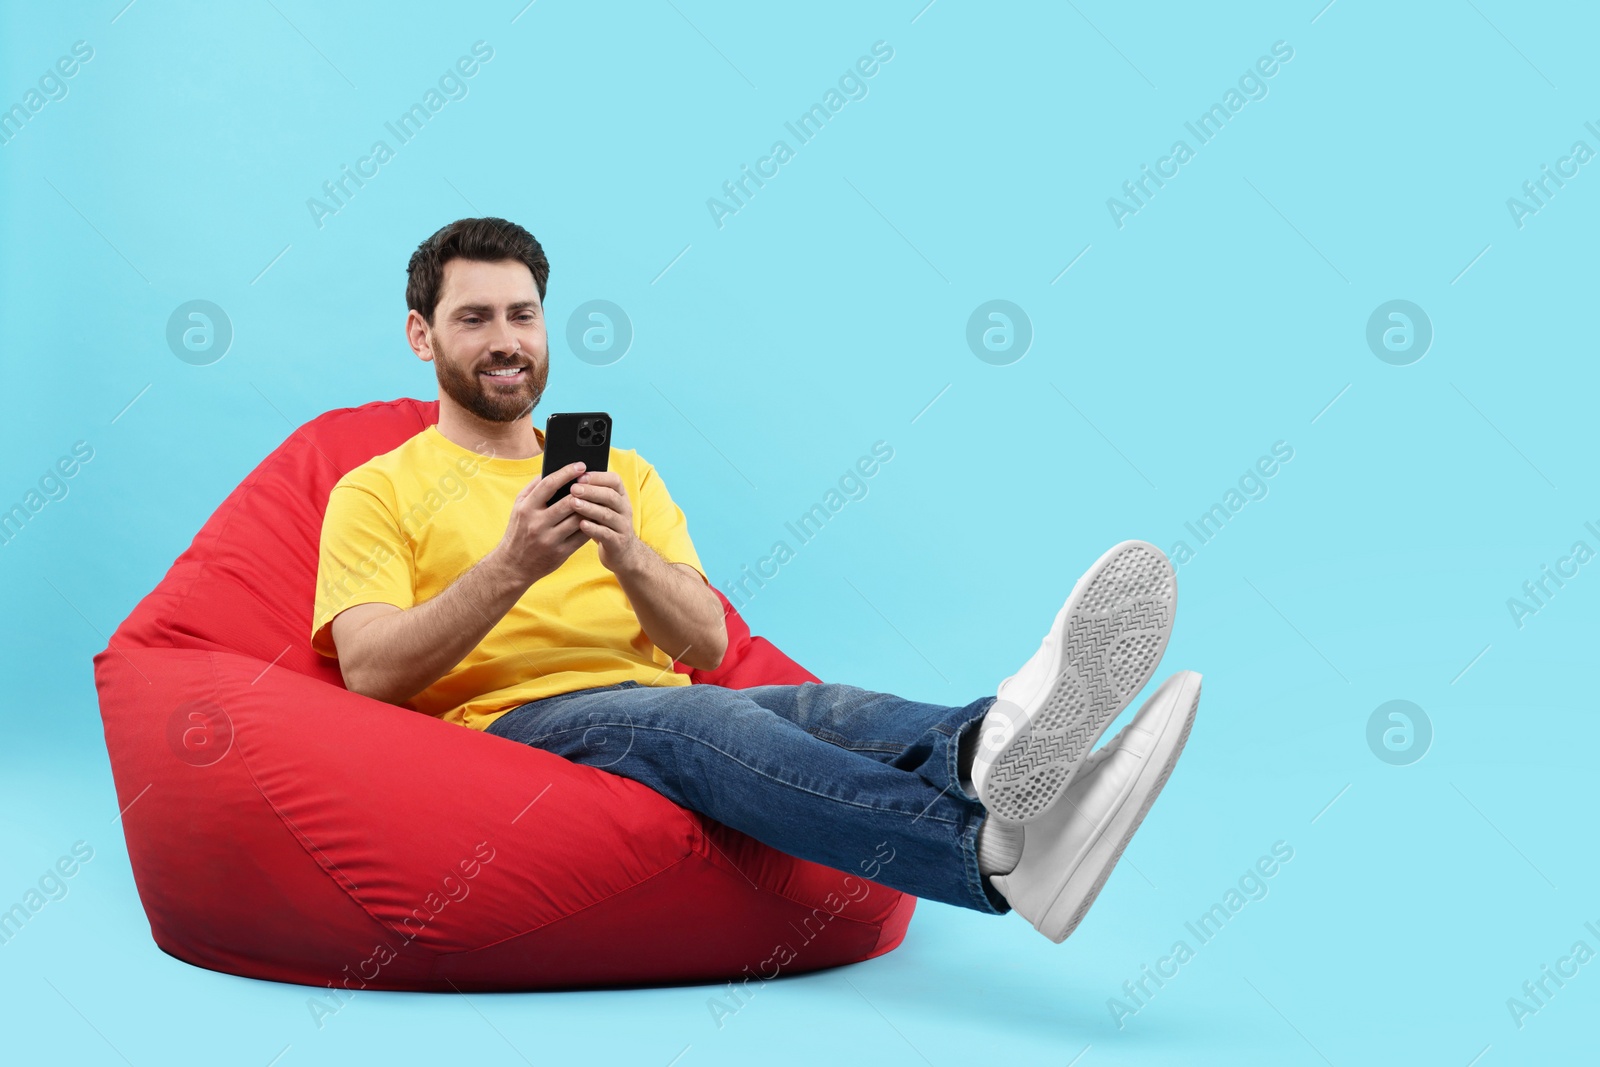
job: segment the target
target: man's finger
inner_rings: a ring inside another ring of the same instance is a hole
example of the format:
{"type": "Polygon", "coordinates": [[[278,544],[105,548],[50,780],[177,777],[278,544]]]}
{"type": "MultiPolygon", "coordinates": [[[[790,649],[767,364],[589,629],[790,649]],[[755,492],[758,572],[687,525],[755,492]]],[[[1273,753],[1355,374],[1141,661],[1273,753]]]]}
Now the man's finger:
{"type": "Polygon", "coordinates": [[[577,501],[569,496],[553,504],[540,504],[530,496],[525,503],[520,505],[523,509],[523,522],[530,525],[529,529],[546,528],[553,528],[563,519],[572,515],[577,501]]]}
{"type": "Polygon", "coordinates": [[[622,512],[627,500],[627,496],[616,490],[605,486],[580,482],[574,486],[572,495],[579,496],[584,500],[596,503],[618,513],[622,512]]]}
{"type": "Polygon", "coordinates": [[[577,511],[583,518],[619,533],[627,527],[627,520],[619,512],[587,499],[578,501],[577,511]]]}
{"type": "Polygon", "coordinates": [[[532,493],[540,484],[544,476],[542,475],[528,481],[517,494],[514,501],[520,501],[532,493]]]}
{"type": "Polygon", "coordinates": [[[550,527],[553,534],[559,538],[568,536],[579,528],[580,516],[574,511],[569,511],[560,520],[550,527]]]}
{"type": "Polygon", "coordinates": [[[584,474],[580,479],[584,484],[602,485],[617,491],[622,491],[622,481],[619,474],[609,471],[592,471],[584,474]]]}
{"type": "Polygon", "coordinates": [[[567,465],[541,478],[524,490],[537,506],[544,506],[559,488],[579,476],[584,471],[584,464],[579,461],[567,465]]]}

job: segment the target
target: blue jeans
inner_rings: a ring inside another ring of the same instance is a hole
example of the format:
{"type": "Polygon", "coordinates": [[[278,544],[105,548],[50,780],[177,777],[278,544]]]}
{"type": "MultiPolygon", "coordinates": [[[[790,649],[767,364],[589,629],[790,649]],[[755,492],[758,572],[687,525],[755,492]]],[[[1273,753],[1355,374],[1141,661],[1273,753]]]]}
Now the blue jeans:
{"type": "Polygon", "coordinates": [[[959,784],[959,745],[996,699],[988,696],[960,708],[926,704],[841,684],[810,683],[730,689],[707,684],[656,688],[628,682],[561,694],[517,706],[493,721],[485,732],[536,747],[642,783],[676,802],[790,855],[856,874],[875,858],[878,870],[869,879],[916,896],[993,914],[1009,912],[1009,906],[979,873],[975,842],[987,810],[959,784]]]}

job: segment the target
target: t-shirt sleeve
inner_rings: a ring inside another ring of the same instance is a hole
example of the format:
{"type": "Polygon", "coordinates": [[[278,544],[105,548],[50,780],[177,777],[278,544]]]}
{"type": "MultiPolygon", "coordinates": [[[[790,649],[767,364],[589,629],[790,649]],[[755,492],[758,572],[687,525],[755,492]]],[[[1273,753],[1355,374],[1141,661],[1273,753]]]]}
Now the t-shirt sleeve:
{"type": "Polygon", "coordinates": [[[392,511],[368,488],[341,482],[331,491],[322,526],[312,630],[312,647],[323,656],[337,658],[331,631],[331,621],[345,609],[364,603],[387,603],[404,610],[414,606],[413,552],[402,536],[392,511]]]}
{"type": "Polygon", "coordinates": [[[709,585],[705,572],[689,534],[685,515],[669,494],[660,476],[652,466],[641,461],[643,469],[640,482],[638,503],[640,538],[669,563],[683,563],[692,566],[709,585]]]}

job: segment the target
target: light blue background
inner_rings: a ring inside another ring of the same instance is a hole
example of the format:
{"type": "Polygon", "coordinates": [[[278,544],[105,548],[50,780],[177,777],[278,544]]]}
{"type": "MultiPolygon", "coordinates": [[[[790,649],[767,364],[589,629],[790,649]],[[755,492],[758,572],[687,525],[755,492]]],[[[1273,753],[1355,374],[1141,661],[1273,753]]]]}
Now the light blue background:
{"type": "Polygon", "coordinates": [[[7,1055],[77,1063],[615,1062],[738,1063],[1538,1063],[1592,1056],[1600,962],[1591,963],[1519,1031],[1505,1003],[1600,921],[1593,660],[1600,564],[1590,563],[1519,630],[1506,602],[1600,524],[1593,449],[1595,245],[1600,163],[1590,163],[1519,230],[1505,203],[1600,121],[1593,9],[1575,3],[1112,5],[666,3],[218,4],[115,0],[2,9],[0,106],[10,106],[78,39],[95,55],[1,151],[6,409],[0,504],[9,508],[79,439],[95,456],[0,554],[9,695],[0,765],[0,905],[9,905],[78,839],[96,856],[0,953],[7,1055]],[[719,585],[750,565],[878,439],[895,457],[744,609],[751,625],[822,677],[957,704],[988,692],[1031,652],[1078,573],[1110,543],[1137,536],[1167,548],[1280,439],[1295,456],[1180,572],[1181,613],[1165,664],[1204,672],[1205,700],[1184,760],[1081,930],[1055,947],[1024,923],[922,903],[903,948],[865,965],[773,982],[719,1031],[700,987],[600,993],[452,997],[364,992],[319,1031],[302,989],[191,968],[154,947],[128,871],[89,660],[243,476],[298,424],[332,408],[437,390],[403,341],[404,267],[412,249],[443,223],[471,214],[522,222],[549,250],[551,323],[593,298],[623,306],[637,334],[625,359],[593,367],[555,336],[545,410],[605,409],[667,480],[719,585]],[[305,204],[479,39],[495,56],[335,217],[315,226],[305,204]],[[895,57],[720,230],[705,205],[879,39],[895,57]],[[1121,1030],[1106,1005],[1280,839],[1295,858],[1121,1030]],[[1421,362],[1392,367],[1365,346],[1367,316],[1391,298],[1423,306],[1436,334],[1421,362]],[[219,303],[236,331],[225,359],[193,367],[167,348],[167,316],[191,298],[219,303]],[[991,298],[1024,307],[1036,335],[1024,359],[994,367],[966,348],[967,316],[991,298]],[[1391,698],[1417,702],[1436,733],[1421,762],[1391,767],[1367,748],[1367,716],[1391,698]],[[1184,129],[1281,39],[1295,54],[1212,142],[1199,148],[1184,129]],[[1105,202],[1183,136],[1197,155],[1120,230],[1105,202]]]}

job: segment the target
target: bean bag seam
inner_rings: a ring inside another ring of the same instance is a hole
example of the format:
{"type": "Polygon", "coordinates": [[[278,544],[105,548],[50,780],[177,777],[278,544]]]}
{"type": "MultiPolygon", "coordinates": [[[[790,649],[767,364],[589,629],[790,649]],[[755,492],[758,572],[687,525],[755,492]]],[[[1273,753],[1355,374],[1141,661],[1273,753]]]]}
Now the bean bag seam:
{"type": "MultiPolygon", "coordinates": [[[[399,934],[394,928],[374,914],[344,883],[349,879],[340,872],[337,877],[326,867],[316,853],[320,852],[279,808],[262,787],[241,746],[236,745],[235,750],[254,788],[280,823],[313,862],[336,887],[377,926],[391,934],[399,934]]],[[[207,651],[206,656],[212,674],[213,700],[219,696],[221,687],[216,674],[216,653],[207,651]]]]}
{"type": "MultiPolygon", "coordinates": [[[[487,950],[549,928],[571,919],[592,908],[610,901],[672,871],[692,858],[707,860],[707,865],[725,878],[738,884],[750,885],[750,879],[740,871],[736,881],[735,873],[713,862],[703,853],[691,850],[677,860],[632,884],[567,914],[523,931],[474,948],[435,953],[428,979],[436,978],[438,966],[447,959],[487,950]]],[[[859,919],[835,913],[833,920],[842,919],[858,927],[875,932],[874,947],[875,953],[881,940],[883,922],[859,919]]],[[[808,905],[804,901],[768,887],[755,886],[757,894],[776,897],[794,904],[798,907],[814,909],[822,904],[808,905]]],[[[878,883],[868,883],[892,892],[878,883]]]]}
{"type": "MultiPolygon", "coordinates": [[[[573,918],[594,907],[608,902],[673,870],[698,854],[688,850],[678,859],[631,884],[595,900],[569,913],[486,944],[467,949],[435,952],[434,969],[444,959],[491,949],[505,943],[549,928],[573,918]]],[[[431,970],[429,978],[434,976],[431,970]]]]}
{"type": "MultiPolygon", "coordinates": [[[[736,872],[747,885],[755,881],[741,869],[728,854],[712,841],[710,833],[702,827],[702,833],[705,839],[726,861],[732,872],[720,867],[717,868],[730,877],[736,872]]],[[[800,896],[768,886],[762,886],[759,891],[790,902],[802,907],[811,908],[823,906],[819,903],[809,902],[800,896]]],[[[881,929],[882,921],[872,920],[867,920],[836,914],[834,918],[845,918],[852,922],[863,926],[881,929]]],[[[863,883],[889,892],[896,893],[901,892],[868,879],[862,878],[863,883]]],[[[839,873],[845,877],[855,877],[847,872],[821,864],[813,864],[839,873]]],[[[791,855],[765,845],[757,839],[751,838],[764,847],[783,855],[791,855]]],[[[814,861],[806,861],[790,856],[798,861],[810,863],[814,861]]],[[[729,827],[728,829],[735,833],[742,833],[729,827]]],[[[713,863],[714,867],[719,866],[713,863]]]]}
{"type": "MultiPolygon", "coordinates": [[[[757,892],[784,900],[809,913],[826,906],[821,902],[808,902],[798,897],[768,886],[759,886],[757,892]]],[[[864,930],[871,930],[874,934],[874,950],[881,940],[884,921],[865,920],[838,913],[831,913],[830,923],[842,919],[864,930]]],[[[734,874],[737,873],[744,884],[749,885],[753,881],[734,864],[731,857],[726,857],[727,861],[735,870],[731,871],[714,864],[710,865],[730,880],[734,880],[734,874]]],[[[899,892],[876,883],[863,879],[868,884],[884,889],[889,892],[899,892]]]]}
{"type": "MultiPolygon", "coordinates": [[[[242,748],[235,749],[253,787],[285,829],[330,881],[377,926],[397,936],[406,936],[370,910],[345,883],[355,886],[336,866],[330,871],[319,855],[320,851],[279,808],[261,786],[242,748]]],[[[679,866],[693,856],[702,854],[692,845],[677,859],[623,888],[599,898],[574,911],[488,944],[466,949],[443,951],[422,946],[434,960],[430,965],[430,978],[440,958],[482,950],[558,923],[631,890],[679,866]]],[[[221,687],[217,675],[216,652],[207,652],[206,657],[211,673],[214,699],[219,695],[221,687]]],[[[696,824],[681,806],[672,803],[672,808],[691,828],[705,838],[705,830],[696,824]]]]}

